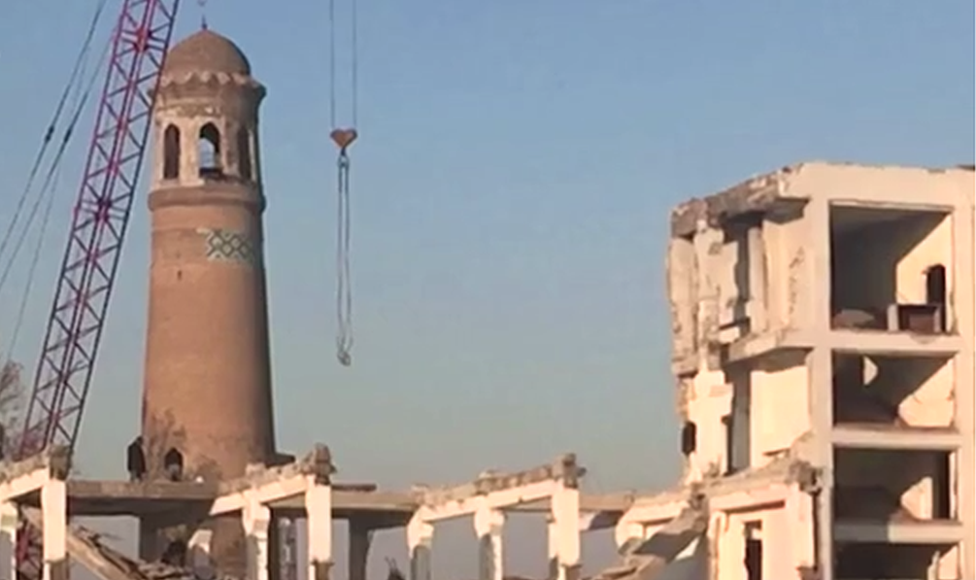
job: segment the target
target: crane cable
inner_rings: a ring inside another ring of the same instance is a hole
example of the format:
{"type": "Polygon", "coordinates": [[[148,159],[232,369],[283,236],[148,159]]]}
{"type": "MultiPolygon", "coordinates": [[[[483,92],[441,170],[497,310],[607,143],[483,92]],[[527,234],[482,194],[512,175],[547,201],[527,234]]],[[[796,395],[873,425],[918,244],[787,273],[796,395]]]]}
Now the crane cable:
{"type": "MultiPolygon", "coordinates": [[[[0,275],[0,288],[2,288],[10,273],[16,256],[25,242],[30,225],[33,223],[42,203],[46,200],[41,219],[39,235],[32,251],[26,280],[8,345],[6,349],[8,363],[15,348],[21,327],[22,327],[28,301],[33,284],[45,235],[52,213],[57,185],[61,170],[61,161],[90,98],[106,62],[111,42],[107,42],[101,54],[96,67],[83,90],[73,83],[67,94],[74,91],[71,116],[54,157],[44,177],[40,192],[30,209],[27,219],[27,224],[16,240],[11,258],[5,266],[0,275]]],[[[84,70],[80,65],[77,69],[82,76],[84,70]]]]}
{"type": "Polygon", "coordinates": [[[78,104],[72,113],[71,119],[63,134],[58,148],[45,176],[41,188],[41,192],[35,200],[27,217],[27,225],[20,233],[14,245],[11,259],[6,264],[0,275],[0,289],[4,285],[11,271],[14,262],[13,258],[18,254],[27,236],[29,226],[35,218],[44,198],[50,194],[64,154],[74,134],[74,130],[79,122],[86,105],[91,95],[107,55],[110,44],[107,44],[100,60],[100,64],[92,75],[78,104]]]}
{"type": "Polygon", "coordinates": [[[358,96],[358,20],[356,0],[351,0],[351,81],[350,126],[340,127],[337,120],[337,46],[335,0],[329,1],[330,51],[330,118],[331,130],[330,137],[338,148],[337,165],[337,285],[336,294],[337,328],[336,344],[338,361],[344,366],[352,366],[351,350],[353,345],[350,251],[351,246],[350,177],[351,164],[347,150],[357,138],[358,96]]]}
{"type": "MultiPolygon", "coordinates": [[[[48,149],[56,133],[60,119],[70,95],[83,71],[83,66],[89,55],[92,42],[108,0],[100,0],[89,25],[83,44],[75,61],[68,81],[63,90],[51,119],[43,137],[42,142],[36,155],[25,186],[18,200],[9,224],[0,243],[0,260],[1,260],[19,220],[48,149]]],[[[8,259],[12,262],[16,256],[16,252],[8,259]]],[[[24,229],[30,228],[30,218],[24,229]]]]}

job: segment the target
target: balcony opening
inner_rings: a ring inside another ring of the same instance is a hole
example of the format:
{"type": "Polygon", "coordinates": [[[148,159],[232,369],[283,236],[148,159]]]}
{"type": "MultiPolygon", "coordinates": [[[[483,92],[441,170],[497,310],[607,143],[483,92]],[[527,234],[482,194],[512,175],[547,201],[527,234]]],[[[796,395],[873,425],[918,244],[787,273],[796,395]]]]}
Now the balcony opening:
{"type": "Polygon", "coordinates": [[[953,426],[955,411],[953,392],[955,379],[951,358],[865,355],[849,353],[834,353],[833,358],[833,419],[835,425],[853,425],[876,428],[948,429],[953,426]]]}
{"type": "Polygon", "coordinates": [[[836,519],[870,522],[919,523],[928,521],[956,519],[954,504],[950,453],[941,451],[838,449],[834,453],[836,483],[834,491],[834,514],[836,519]]]}
{"type": "Polygon", "coordinates": [[[949,331],[948,319],[951,309],[947,303],[949,281],[945,267],[952,255],[951,217],[945,212],[835,205],[830,208],[831,323],[833,328],[928,334],[939,334],[949,331]]]}
{"type": "Polygon", "coordinates": [[[917,579],[922,580],[934,577],[931,573],[933,562],[938,560],[942,555],[951,550],[951,546],[908,544],[853,543],[851,544],[839,544],[836,548],[836,558],[835,577],[839,580],[896,580],[917,579]]]}

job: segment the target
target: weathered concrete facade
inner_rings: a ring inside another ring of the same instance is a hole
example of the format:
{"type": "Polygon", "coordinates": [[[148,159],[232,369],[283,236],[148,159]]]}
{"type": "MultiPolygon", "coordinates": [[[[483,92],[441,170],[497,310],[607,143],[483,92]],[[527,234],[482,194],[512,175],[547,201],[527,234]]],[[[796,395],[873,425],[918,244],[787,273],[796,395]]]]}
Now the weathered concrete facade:
{"type": "Polygon", "coordinates": [[[974,561],[974,281],[974,173],[966,168],[934,169],[806,163],[753,179],[714,196],[685,203],[673,212],[668,274],[673,327],[673,373],[677,377],[686,484],[751,476],[784,461],[809,466],[815,475],[804,493],[785,492],[775,499],[751,495],[732,511],[710,508],[724,530],[710,532],[715,579],[793,578],[854,579],[883,577],[896,570],[905,577],[951,580],[973,577],[974,561]]]}
{"type": "MultiPolygon", "coordinates": [[[[265,205],[260,173],[258,111],[266,89],[252,77],[248,60],[230,40],[205,29],[180,42],[170,51],[160,81],[154,114],[154,160],[151,167],[151,255],[143,412],[143,432],[151,480],[163,476],[163,456],[176,450],[183,458],[183,479],[214,481],[243,476],[249,463],[272,463],[275,453],[263,245],[262,215],[265,205]]],[[[241,577],[245,571],[244,531],[237,517],[213,523],[212,553],[220,570],[241,577]]],[[[149,559],[164,548],[151,522],[143,520],[143,556],[149,559]]]]}

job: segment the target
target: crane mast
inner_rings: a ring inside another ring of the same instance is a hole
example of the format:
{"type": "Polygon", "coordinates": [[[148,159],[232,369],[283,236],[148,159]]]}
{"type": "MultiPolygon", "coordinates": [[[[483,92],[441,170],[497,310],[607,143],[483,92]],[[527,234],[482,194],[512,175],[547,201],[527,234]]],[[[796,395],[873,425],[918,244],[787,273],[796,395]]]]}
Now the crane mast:
{"type": "Polygon", "coordinates": [[[128,224],[149,132],[154,91],[171,37],[178,0],[125,0],[114,31],[109,64],[80,188],[73,211],[72,222],[19,444],[18,455],[25,458],[53,444],[73,447],[92,374],[125,234],[128,224]]]}
{"type": "MultiPolygon", "coordinates": [[[[150,129],[154,94],[172,36],[179,0],[124,0],[114,29],[108,67],[82,179],[73,211],[72,222],[20,438],[14,454],[23,459],[54,444],[74,448],[98,350],[150,129]]],[[[26,533],[17,553],[20,574],[38,579],[40,567],[37,533],[26,533]]]]}

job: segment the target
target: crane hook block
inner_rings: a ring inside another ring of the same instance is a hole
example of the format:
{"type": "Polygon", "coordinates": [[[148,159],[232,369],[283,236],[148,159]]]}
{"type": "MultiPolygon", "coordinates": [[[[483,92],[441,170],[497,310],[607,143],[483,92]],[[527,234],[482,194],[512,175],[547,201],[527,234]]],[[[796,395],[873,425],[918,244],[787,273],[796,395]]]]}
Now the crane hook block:
{"type": "Polygon", "coordinates": [[[340,149],[344,151],[346,149],[357,139],[358,135],[357,131],[353,128],[343,129],[336,128],[330,134],[331,138],[340,149]]]}

